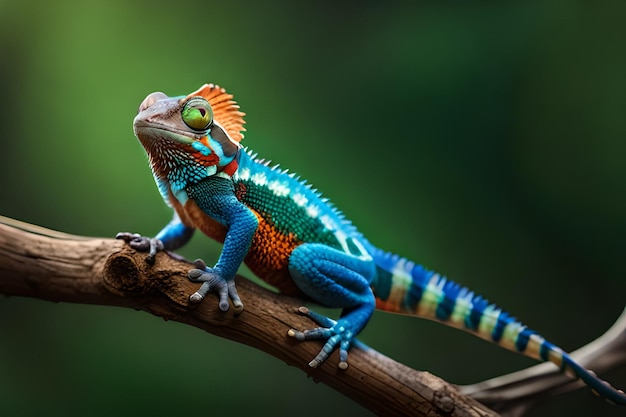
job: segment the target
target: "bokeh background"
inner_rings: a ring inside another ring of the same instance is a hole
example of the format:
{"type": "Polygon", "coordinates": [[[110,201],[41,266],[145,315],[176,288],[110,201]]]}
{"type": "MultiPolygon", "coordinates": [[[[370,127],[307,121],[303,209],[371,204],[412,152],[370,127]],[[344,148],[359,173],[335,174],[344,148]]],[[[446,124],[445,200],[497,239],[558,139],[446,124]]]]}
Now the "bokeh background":
{"type": "MultiPolygon", "coordinates": [[[[141,99],[154,90],[182,96],[206,82],[218,83],[234,94],[247,115],[246,145],[308,179],[336,203],[374,243],[414,259],[482,293],[567,350],[582,346],[606,330],[626,305],[626,117],[626,7],[623,2],[531,1],[518,4],[491,2],[408,2],[404,5],[381,2],[231,2],[197,1],[22,2],[0,0],[0,214],[74,234],[113,237],[118,230],[155,234],[171,217],[154,186],[143,151],[132,133],[131,123],[141,99]]],[[[7,416],[209,415],[213,414],[290,416],[369,415],[365,409],[262,352],[133,310],[5,297],[0,300],[0,415],[7,416]]],[[[361,340],[397,360],[459,384],[475,382],[532,365],[532,361],[439,324],[377,312],[361,340]]],[[[532,415],[616,416],[622,413],[582,390],[541,405],[532,415]]],[[[219,254],[220,246],[198,234],[182,254],[212,260],[219,254]]],[[[617,386],[626,387],[626,369],[603,375],[617,386]]]]}

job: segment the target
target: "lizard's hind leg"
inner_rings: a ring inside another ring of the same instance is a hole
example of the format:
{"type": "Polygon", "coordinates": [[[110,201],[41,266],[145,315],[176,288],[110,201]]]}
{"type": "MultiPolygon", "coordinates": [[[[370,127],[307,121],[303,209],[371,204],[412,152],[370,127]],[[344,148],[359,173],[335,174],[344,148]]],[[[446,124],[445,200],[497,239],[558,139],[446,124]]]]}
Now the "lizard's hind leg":
{"type": "Polygon", "coordinates": [[[316,339],[327,341],[320,352],[309,364],[313,368],[323,363],[334,350],[339,348],[340,361],[338,366],[343,369],[347,368],[348,350],[355,340],[358,333],[365,327],[375,308],[375,298],[370,286],[375,273],[375,266],[371,258],[357,256],[320,244],[303,244],[295,249],[289,260],[290,273],[295,283],[301,290],[315,301],[325,306],[343,309],[341,317],[336,321],[313,312],[306,308],[300,308],[301,312],[323,327],[302,331],[290,329],[288,334],[300,341],[316,339]]]}

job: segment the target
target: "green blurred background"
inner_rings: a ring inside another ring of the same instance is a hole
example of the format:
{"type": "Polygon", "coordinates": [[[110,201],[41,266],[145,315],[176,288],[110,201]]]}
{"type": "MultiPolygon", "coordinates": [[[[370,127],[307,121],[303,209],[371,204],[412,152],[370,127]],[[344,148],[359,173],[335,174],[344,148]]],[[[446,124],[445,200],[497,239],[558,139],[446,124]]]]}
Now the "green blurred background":
{"type": "MultiPolygon", "coordinates": [[[[482,293],[567,350],[582,346],[606,330],[626,305],[626,163],[626,23],[626,4],[614,0],[590,7],[588,2],[526,2],[522,5],[481,2],[431,2],[385,5],[381,2],[159,2],[13,2],[0,0],[0,214],[74,234],[113,237],[118,230],[155,234],[170,216],[154,185],[143,151],[132,133],[131,123],[141,99],[154,90],[181,96],[210,81],[233,92],[247,115],[246,145],[308,179],[336,203],[374,243],[414,259],[482,293]]],[[[142,312],[108,307],[59,304],[15,297],[0,299],[0,415],[7,416],[209,415],[219,413],[274,416],[369,415],[365,409],[261,352],[142,312]]],[[[377,313],[361,338],[372,347],[414,368],[428,370],[454,383],[470,383],[533,365],[531,361],[447,327],[426,321],[377,313]]],[[[623,413],[581,390],[540,406],[533,415],[617,416],[623,413]]],[[[198,234],[182,254],[215,259],[221,247],[198,234]]],[[[625,369],[602,375],[619,387],[626,387],[625,369]]]]}

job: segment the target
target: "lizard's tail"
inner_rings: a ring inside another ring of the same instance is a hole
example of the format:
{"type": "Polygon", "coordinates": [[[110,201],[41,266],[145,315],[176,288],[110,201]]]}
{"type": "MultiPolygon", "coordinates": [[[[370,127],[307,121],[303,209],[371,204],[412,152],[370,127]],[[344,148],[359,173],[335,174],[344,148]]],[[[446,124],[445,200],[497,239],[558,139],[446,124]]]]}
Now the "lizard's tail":
{"type": "Polygon", "coordinates": [[[563,351],[527,327],[510,315],[473,292],[437,274],[396,255],[371,247],[370,251],[377,265],[377,276],[372,285],[376,298],[377,308],[385,311],[422,317],[438,321],[469,332],[512,351],[518,352],[538,360],[552,362],[568,375],[579,378],[597,394],[611,402],[626,406],[626,395],[621,391],[614,388],[577,363],[563,351]]]}

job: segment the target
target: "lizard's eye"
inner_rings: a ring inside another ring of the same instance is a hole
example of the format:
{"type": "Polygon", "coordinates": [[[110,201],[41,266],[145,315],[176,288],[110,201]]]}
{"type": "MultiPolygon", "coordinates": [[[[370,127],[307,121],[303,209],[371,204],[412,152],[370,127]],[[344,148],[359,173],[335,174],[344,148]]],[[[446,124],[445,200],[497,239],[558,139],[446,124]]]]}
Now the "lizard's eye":
{"type": "Polygon", "coordinates": [[[213,115],[212,110],[208,102],[202,98],[196,97],[190,99],[184,106],[181,113],[184,123],[190,128],[197,131],[203,131],[209,128],[213,121],[213,115]]]}

